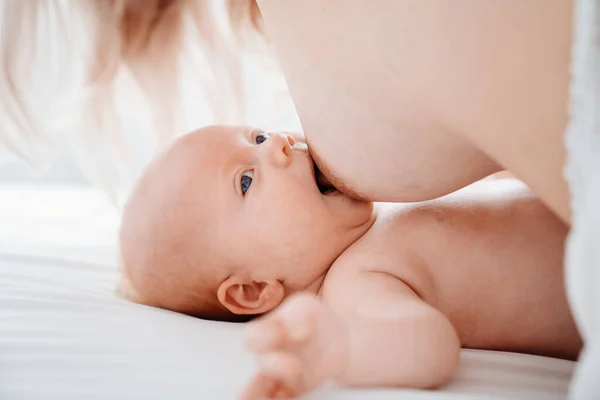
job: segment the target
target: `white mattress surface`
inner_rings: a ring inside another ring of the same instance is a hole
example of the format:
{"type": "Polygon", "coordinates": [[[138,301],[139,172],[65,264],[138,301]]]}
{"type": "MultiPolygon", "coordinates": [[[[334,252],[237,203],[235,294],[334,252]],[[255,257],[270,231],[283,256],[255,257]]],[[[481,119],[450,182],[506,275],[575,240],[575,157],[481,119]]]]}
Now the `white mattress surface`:
{"type": "MultiPolygon", "coordinates": [[[[210,322],[126,302],[116,298],[113,293],[116,277],[116,234],[118,214],[97,190],[78,187],[0,185],[0,399],[234,399],[253,372],[253,359],[241,349],[243,325],[210,322]]],[[[460,368],[451,384],[439,391],[420,391],[401,389],[368,389],[354,390],[329,387],[310,395],[307,399],[373,400],[396,399],[561,399],[566,397],[574,363],[557,359],[498,352],[463,350],[460,368]]]]}

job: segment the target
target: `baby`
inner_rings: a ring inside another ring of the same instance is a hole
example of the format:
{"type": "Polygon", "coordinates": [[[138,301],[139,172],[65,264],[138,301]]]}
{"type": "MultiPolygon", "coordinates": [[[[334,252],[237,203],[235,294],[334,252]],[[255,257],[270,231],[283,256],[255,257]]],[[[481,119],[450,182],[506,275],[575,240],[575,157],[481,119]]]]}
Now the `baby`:
{"type": "Polygon", "coordinates": [[[518,180],[484,181],[438,200],[411,204],[374,204],[355,200],[332,187],[315,166],[304,140],[299,136],[240,127],[213,126],[183,136],[151,163],[137,184],[124,212],[120,236],[125,296],[137,302],[208,319],[239,322],[264,314],[248,331],[247,347],[259,357],[260,369],[243,394],[246,399],[299,396],[329,380],[353,386],[403,386],[419,388],[437,387],[449,381],[458,363],[460,347],[521,352],[575,359],[582,345],[567,304],[562,275],[562,251],[567,229],[518,180]]]}

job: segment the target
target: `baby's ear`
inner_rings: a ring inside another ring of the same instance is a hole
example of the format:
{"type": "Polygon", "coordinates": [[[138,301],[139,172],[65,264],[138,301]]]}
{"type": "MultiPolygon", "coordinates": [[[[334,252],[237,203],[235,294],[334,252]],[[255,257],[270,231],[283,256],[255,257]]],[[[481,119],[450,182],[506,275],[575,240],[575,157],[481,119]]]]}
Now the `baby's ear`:
{"type": "Polygon", "coordinates": [[[285,294],[285,290],[282,283],[276,280],[263,282],[255,281],[250,279],[232,275],[223,282],[219,287],[217,291],[217,295],[219,302],[231,312],[238,315],[255,315],[265,313],[275,308],[284,300],[285,294]]]}
{"type": "Polygon", "coordinates": [[[135,290],[129,279],[123,274],[122,274],[116,288],[116,292],[117,296],[130,301],[135,302],[139,302],[139,295],[135,290]]]}

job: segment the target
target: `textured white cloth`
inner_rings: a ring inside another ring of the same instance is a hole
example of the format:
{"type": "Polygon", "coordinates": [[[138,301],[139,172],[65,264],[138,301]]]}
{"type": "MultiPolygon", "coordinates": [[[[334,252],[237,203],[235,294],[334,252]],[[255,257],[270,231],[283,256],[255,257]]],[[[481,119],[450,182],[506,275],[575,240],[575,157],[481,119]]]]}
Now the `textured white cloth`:
{"type": "MultiPolygon", "coordinates": [[[[115,264],[117,216],[100,191],[91,189],[0,185],[0,338],[0,400],[158,399],[207,399],[224,400],[235,399],[254,370],[253,358],[242,349],[243,326],[199,320],[182,315],[129,303],[114,297],[114,287],[118,274],[115,264]]],[[[451,383],[441,391],[421,391],[405,389],[352,389],[327,388],[307,396],[306,400],[363,400],[522,399],[565,399],[575,363],[569,361],[511,353],[463,350],[459,370],[451,383]]]]}
{"type": "Polygon", "coordinates": [[[577,368],[571,391],[571,399],[600,399],[600,137],[600,110],[598,104],[600,93],[600,0],[577,0],[575,4],[574,23],[574,39],[571,70],[572,74],[570,113],[571,119],[565,139],[567,154],[566,177],[570,185],[573,221],[572,230],[567,243],[566,262],[566,277],[569,300],[577,322],[585,341],[585,348],[577,368]]]}

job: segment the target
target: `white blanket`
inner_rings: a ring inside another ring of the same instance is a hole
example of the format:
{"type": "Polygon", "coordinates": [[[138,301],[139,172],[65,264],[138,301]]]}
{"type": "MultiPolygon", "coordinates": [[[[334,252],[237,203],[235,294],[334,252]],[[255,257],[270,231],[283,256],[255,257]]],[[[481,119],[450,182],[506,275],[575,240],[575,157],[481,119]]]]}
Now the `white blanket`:
{"type": "Polygon", "coordinates": [[[566,277],[569,299],[577,322],[585,341],[585,348],[578,366],[571,393],[572,399],[600,399],[600,316],[600,58],[600,0],[577,0],[574,18],[574,43],[572,54],[571,121],[565,140],[568,158],[565,172],[571,188],[573,220],[572,229],[568,242],[566,260],[566,277]]]}
{"type": "MultiPolygon", "coordinates": [[[[126,302],[116,298],[113,293],[118,272],[116,268],[116,232],[118,216],[98,190],[63,187],[0,186],[0,400],[27,399],[234,399],[253,372],[254,360],[241,348],[244,325],[210,322],[126,302]]],[[[372,400],[399,399],[564,399],[567,393],[574,363],[557,359],[506,353],[465,350],[455,380],[441,391],[424,391],[393,389],[371,389],[351,390],[331,387],[310,395],[307,399],[372,400]]]]}

